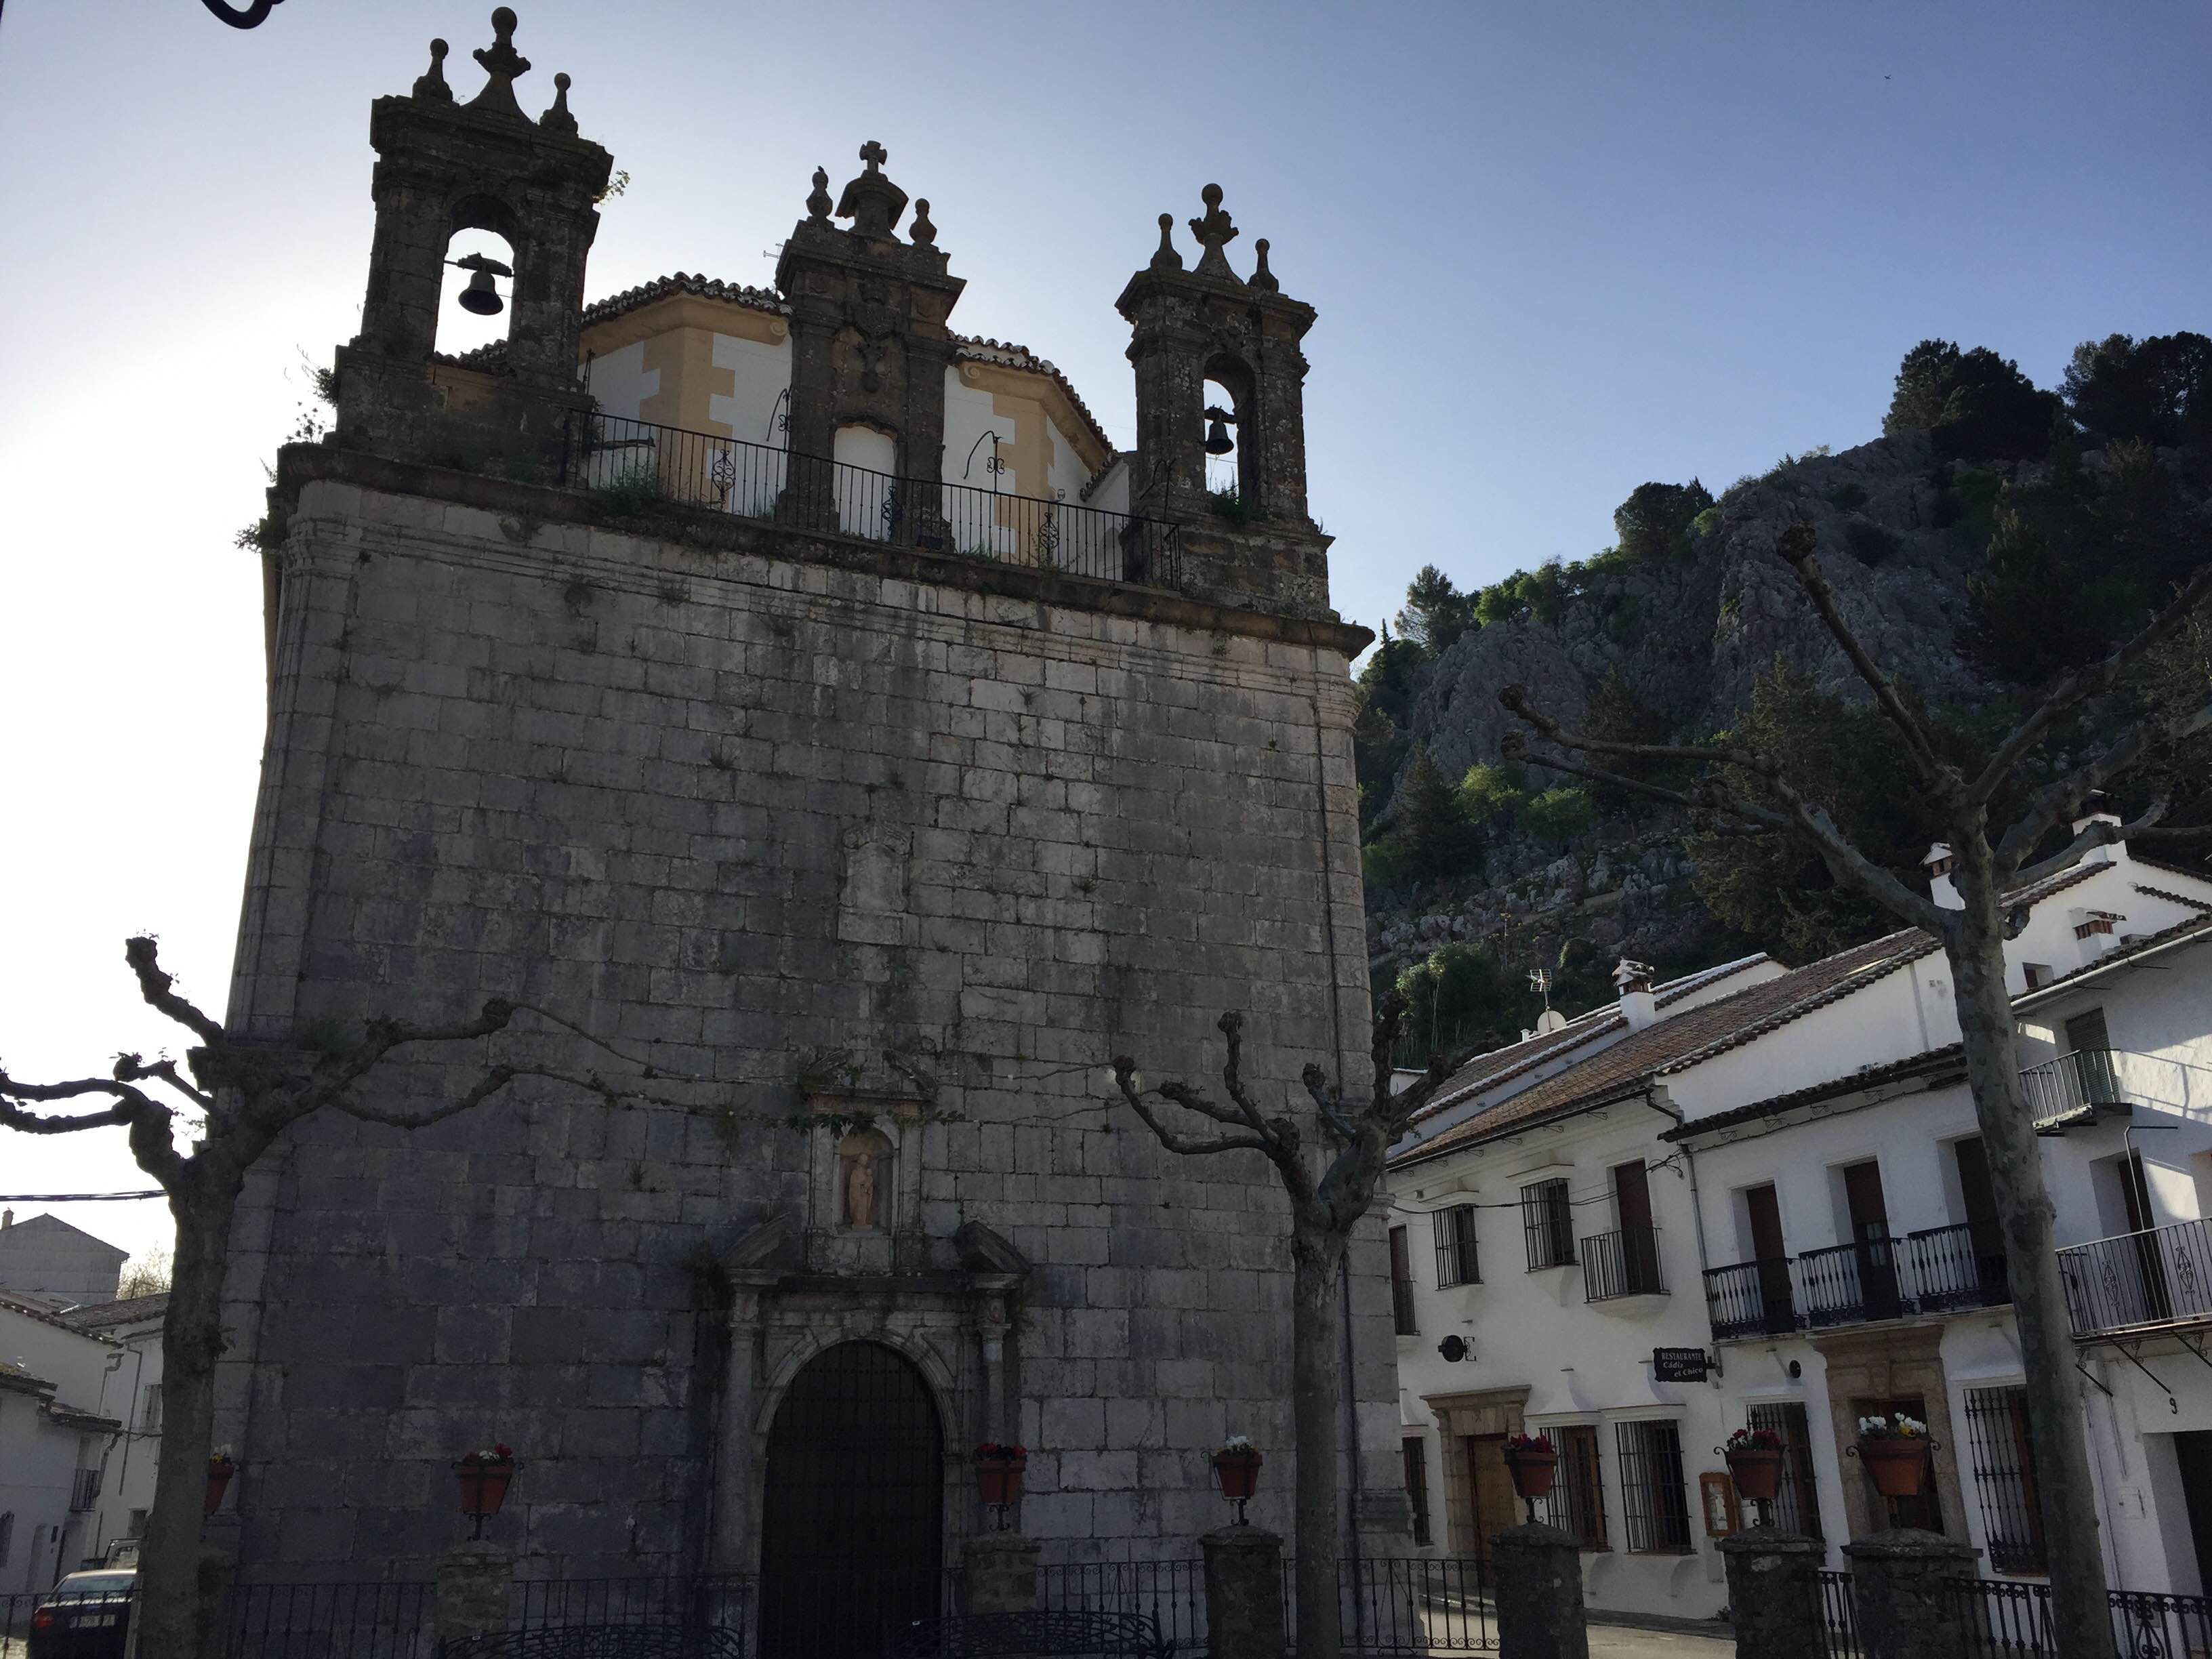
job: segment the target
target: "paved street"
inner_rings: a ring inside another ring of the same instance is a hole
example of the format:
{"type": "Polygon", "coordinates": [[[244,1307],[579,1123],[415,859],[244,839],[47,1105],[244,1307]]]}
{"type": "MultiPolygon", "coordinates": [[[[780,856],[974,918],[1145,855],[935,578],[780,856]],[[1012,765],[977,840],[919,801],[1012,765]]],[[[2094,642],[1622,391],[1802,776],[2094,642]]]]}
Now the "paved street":
{"type": "Polygon", "coordinates": [[[1588,1631],[1591,1659],[1717,1659],[1735,1653],[1735,1645],[1731,1637],[1652,1631],[1592,1624],[1588,1631]]]}

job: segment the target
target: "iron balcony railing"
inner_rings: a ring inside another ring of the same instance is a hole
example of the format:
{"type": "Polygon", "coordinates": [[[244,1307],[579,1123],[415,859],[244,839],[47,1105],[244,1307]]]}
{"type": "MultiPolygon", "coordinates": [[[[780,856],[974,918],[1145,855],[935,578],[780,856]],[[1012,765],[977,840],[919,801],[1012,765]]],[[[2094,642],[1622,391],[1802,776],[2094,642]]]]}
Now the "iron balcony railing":
{"type": "Polygon", "coordinates": [[[2057,1254],[2073,1335],[2084,1338],[2212,1319],[2212,1222],[2200,1218],[2062,1249],[2057,1254]]]}
{"type": "Polygon", "coordinates": [[[1912,1309],[1901,1283],[1896,1243],[1884,1237],[1875,1237],[1846,1244],[1801,1253],[1797,1263],[1801,1301],[1808,1325],[1816,1329],[1899,1316],[1912,1309]]]}
{"type": "Polygon", "coordinates": [[[642,513],[662,504],[702,508],[812,531],[1103,580],[1157,586],[1178,586],[1182,578],[1179,527],[1127,514],[932,479],[906,478],[781,448],[590,411],[570,416],[560,483],[591,491],[620,512],[642,513]]]}
{"type": "Polygon", "coordinates": [[[2040,1123],[2081,1111],[2126,1107],[2130,1102],[2121,1080],[2124,1055],[2110,1049],[2081,1049],[2023,1069],[2021,1078],[2032,1119],[2040,1123]]]}
{"type": "Polygon", "coordinates": [[[1912,1301],[1921,1312],[1940,1312],[2004,1305],[2011,1301],[2002,1231],[1992,1218],[1912,1232],[1905,1238],[1912,1301]]]}
{"type": "Polygon", "coordinates": [[[1633,1227],[1582,1239],[1578,1253],[1583,1271],[1586,1302],[1596,1302],[1637,1295],[1668,1294],[1662,1273],[1657,1227],[1633,1227]]]}
{"type": "Polygon", "coordinates": [[[1788,1257],[1772,1257],[1707,1270],[1704,1276],[1710,1322],[1716,1339],[1781,1334],[1796,1329],[1799,1322],[1788,1257]]]}

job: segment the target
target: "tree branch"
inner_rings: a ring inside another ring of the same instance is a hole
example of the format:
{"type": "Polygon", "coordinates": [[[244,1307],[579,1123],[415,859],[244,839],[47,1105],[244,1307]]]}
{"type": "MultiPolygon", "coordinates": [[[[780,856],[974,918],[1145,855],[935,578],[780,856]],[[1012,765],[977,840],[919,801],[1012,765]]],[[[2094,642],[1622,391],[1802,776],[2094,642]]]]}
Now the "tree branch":
{"type": "Polygon", "coordinates": [[[128,1082],[149,1077],[165,1082],[191,1101],[201,1111],[211,1112],[216,1109],[215,1099],[183,1079],[173,1060],[166,1056],[150,1064],[144,1063],[136,1053],[118,1055],[114,1074],[118,1079],[128,1082]]]}
{"type": "Polygon", "coordinates": [[[157,942],[152,936],[136,936],[126,940],[125,958],[138,980],[143,998],[148,1004],[195,1033],[203,1043],[212,1046],[222,1042],[226,1036],[222,1026],[173,989],[173,977],[159,967],[157,942]]]}
{"type": "Polygon", "coordinates": [[[1329,1133],[1343,1142],[1357,1138],[1357,1126],[1341,1114],[1339,1102],[1329,1091],[1326,1072],[1316,1063],[1310,1062],[1302,1069],[1301,1080],[1315,1105],[1322,1121],[1329,1133]]]}
{"type": "MultiPolygon", "coordinates": [[[[1145,1102],[1142,1092],[1135,1085],[1135,1062],[1127,1056],[1117,1056],[1113,1062],[1113,1070],[1118,1089],[1126,1101],[1167,1151],[1182,1155],[1204,1155],[1237,1150],[1255,1150],[1273,1156],[1274,1151],[1262,1138],[1249,1133],[1230,1134],[1203,1140],[1182,1135],[1164,1124],[1145,1102]]],[[[1179,1086],[1169,1084],[1159,1091],[1165,1095],[1168,1089],[1179,1086]]]]}
{"type": "Polygon", "coordinates": [[[1822,574],[1814,552],[1818,535],[1812,525],[1800,522],[1786,527],[1778,539],[1776,551],[1790,566],[1826,627],[1873,694],[1880,710],[1901,735],[1908,752],[1926,781],[1948,797],[1956,791],[1960,781],[1955,770],[1938,756],[1923,727],[1905,702],[1893,681],[1881,669],[1843,617],[1837,595],[1822,574]]]}
{"type": "Polygon", "coordinates": [[[2068,673],[2054,685],[2034,711],[2006,738],[1965,793],[1967,803],[1978,805],[1992,799],[2013,771],[2037,745],[2061,714],[2087,698],[2107,691],[2153,647],[2179,626],[2212,592],[2212,562],[2200,568],[2147,626],[2095,665],[2068,673]]]}
{"type": "MultiPolygon", "coordinates": [[[[2000,882],[2010,880],[2022,861],[2056,824],[2077,814],[2088,797],[2154,746],[2181,742],[2212,726],[2212,704],[2197,709],[2137,720],[2093,758],[2035,793],[2023,812],[1993,848],[1993,866],[2000,882]]],[[[2120,836],[2107,835],[2081,846],[2081,852],[2120,836]]],[[[2148,831],[2158,815],[2149,814],[2142,825],[2148,831]]]]}

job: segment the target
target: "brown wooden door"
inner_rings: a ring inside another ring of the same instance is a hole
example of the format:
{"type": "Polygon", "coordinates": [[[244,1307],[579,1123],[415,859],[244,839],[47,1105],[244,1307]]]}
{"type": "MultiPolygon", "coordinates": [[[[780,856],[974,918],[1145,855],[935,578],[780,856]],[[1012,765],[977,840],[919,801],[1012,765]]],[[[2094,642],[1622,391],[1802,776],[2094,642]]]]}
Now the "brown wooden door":
{"type": "Polygon", "coordinates": [[[1613,1167],[1611,1173],[1620,1235],[1621,1259],[1626,1290],[1630,1293],[1656,1292],[1661,1286],[1647,1170],[1640,1159],[1613,1167]]]}
{"type": "Polygon", "coordinates": [[[1794,1303],[1777,1192],[1771,1182],[1745,1190],[1745,1200],[1765,1327],[1770,1333],[1793,1328],[1795,1324],[1794,1303]]]}
{"type": "Polygon", "coordinates": [[[1492,1553],[1492,1540],[1498,1533],[1521,1522],[1523,1518],[1522,1505],[1515,1495],[1503,1455],[1505,1436],[1500,1435],[1466,1437],[1464,1445],[1474,1522],[1475,1553],[1486,1572],[1492,1553]]]}
{"type": "Polygon", "coordinates": [[[1863,1305],[1868,1319],[1899,1317],[1903,1309],[1879,1165],[1875,1160],[1869,1160],[1845,1167],[1843,1173],[1863,1305]]]}

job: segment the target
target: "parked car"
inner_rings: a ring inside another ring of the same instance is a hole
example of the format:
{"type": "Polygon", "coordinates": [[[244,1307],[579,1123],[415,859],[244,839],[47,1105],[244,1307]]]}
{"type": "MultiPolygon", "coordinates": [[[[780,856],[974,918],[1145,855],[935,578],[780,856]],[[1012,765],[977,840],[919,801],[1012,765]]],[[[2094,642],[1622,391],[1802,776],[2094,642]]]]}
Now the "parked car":
{"type": "Polygon", "coordinates": [[[120,1659],[125,1655],[137,1571],[106,1569],[73,1572],[64,1577],[32,1613],[27,1641],[28,1659],[120,1659]]]}

